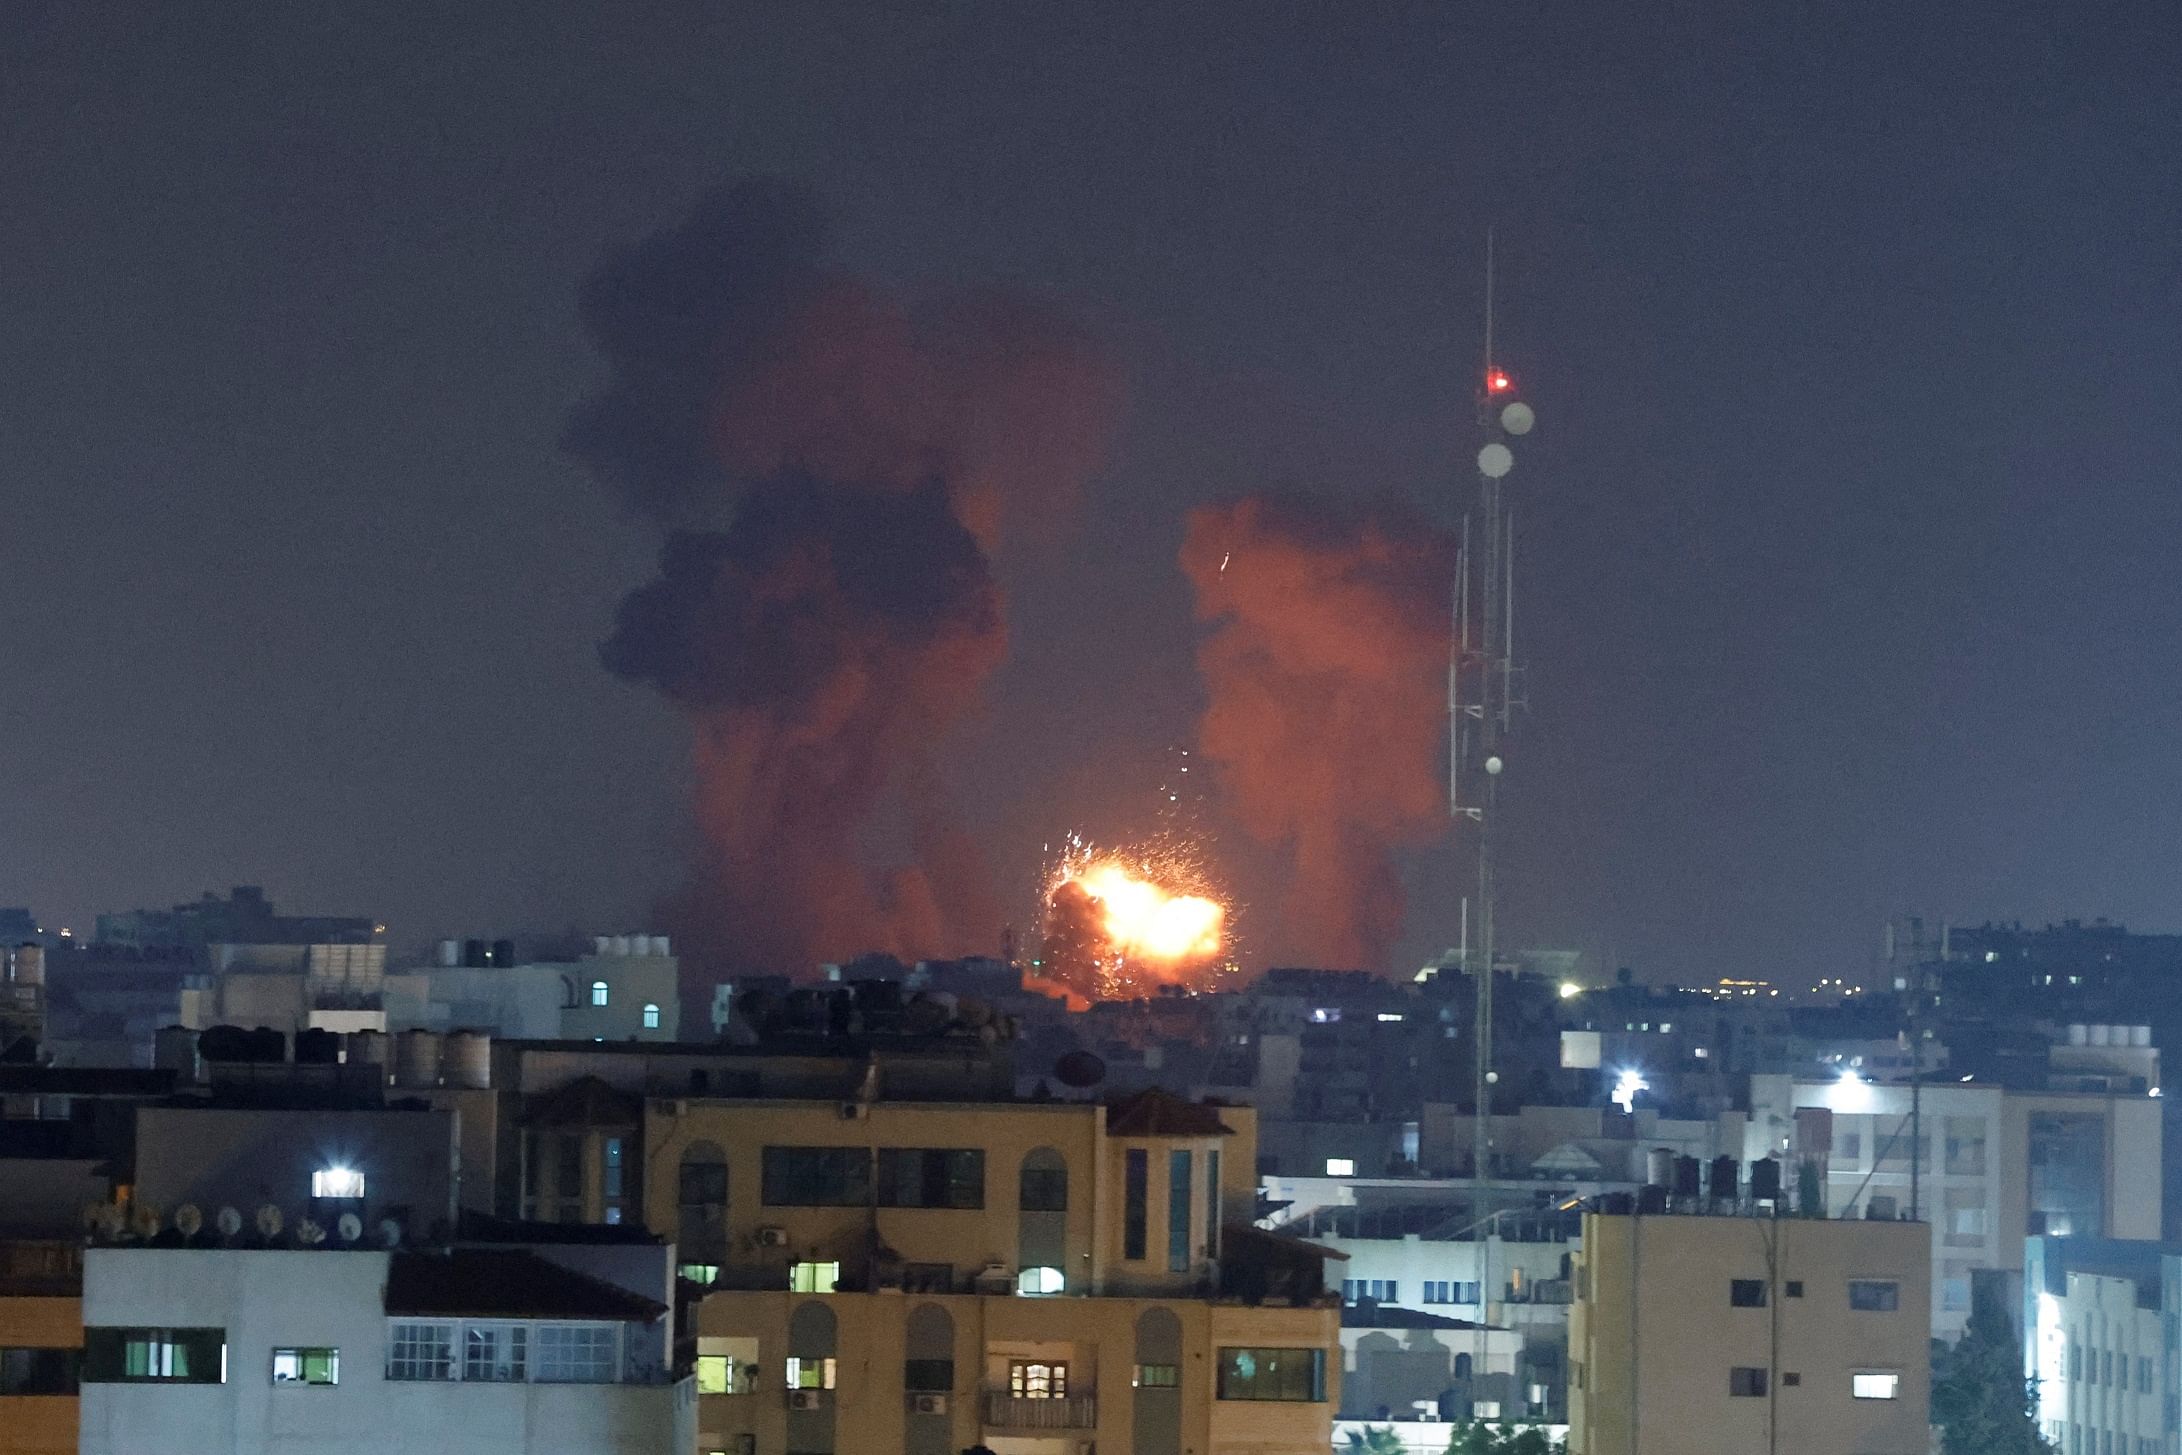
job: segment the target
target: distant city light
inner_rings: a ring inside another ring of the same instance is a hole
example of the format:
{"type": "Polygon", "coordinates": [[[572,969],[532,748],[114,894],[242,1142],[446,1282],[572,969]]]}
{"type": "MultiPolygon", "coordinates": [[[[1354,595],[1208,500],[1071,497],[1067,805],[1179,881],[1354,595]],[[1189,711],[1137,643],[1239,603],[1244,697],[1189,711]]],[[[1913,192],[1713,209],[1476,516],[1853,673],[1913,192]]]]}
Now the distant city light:
{"type": "Polygon", "coordinates": [[[1582,987],[1574,982],[1562,982],[1559,986],[1559,995],[1563,1000],[1574,998],[1582,992],[1582,987]]]}
{"type": "Polygon", "coordinates": [[[1487,386],[1490,393],[1501,393],[1509,391],[1512,387],[1512,380],[1504,370],[1494,369],[1487,376],[1487,386]]]}
{"type": "Polygon", "coordinates": [[[1650,1090],[1648,1081],[1638,1070],[1626,1069],[1619,1073],[1610,1099],[1626,1113],[1633,1112],[1633,1103],[1637,1095],[1650,1090]]]}

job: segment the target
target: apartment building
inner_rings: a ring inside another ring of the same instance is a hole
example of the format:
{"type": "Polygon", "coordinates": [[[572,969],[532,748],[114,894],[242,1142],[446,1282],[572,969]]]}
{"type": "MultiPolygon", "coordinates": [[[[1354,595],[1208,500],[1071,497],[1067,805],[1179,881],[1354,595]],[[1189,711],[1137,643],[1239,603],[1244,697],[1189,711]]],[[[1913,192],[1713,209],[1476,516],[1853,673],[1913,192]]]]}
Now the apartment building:
{"type": "Polygon", "coordinates": [[[2161,1099],[2145,1093],[2019,1090],[1976,1082],[1926,1085],[1913,1103],[1911,1087],[1876,1084],[1850,1072],[1826,1079],[1753,1076],[1745,1157],[1780,1156],[1819,1164],[1829,1217],[1905,1216],[1913,1205],[1931,1225],[1932,1335],[1951,1341],[1961,1336],[1969,1316],[1974,1278],[1995,1276],[2014,1290],[2024,1265],[2025,1237],[2042,1235],[2122,1239],[2157,1239],[2162,1223],[2161,1099]]]}
{"type": "Polygon", "coordinates": [[[82,1343],[81,1290],[81,1247],[73,1242],[0,1242],[0,1455],[74,1455],[78,1439],[78,1380],[82,1343]]]}
{"type": "Polygon", "coordinates": [[[1923,1455],[1929,1444],[1928,1228],[1925,1224],[1741,1216],[1587,1214],[1584,1223],[1571,1319],[1570,1452],[1581,1455],[1923,1455]]]}
{"type": "Polygon", "coordinates": [[[695,1310],[699,1448],[757,1455],[945,1455],[981,1443],[1013,1455],[1075,1455],[1094,1446],[1146,1455],[1324,1455],[1340,1393],[1339,1312],[1323,1283],[1324,1250],[1251,1227],[1255,1122],[1249,1109],[1199,1104],[1150,1090],[1118,1102],[892,1099],[877,1061],[832,1099],[654,1098],[645,1103],[645,1211],[655,1232],[678,1240],[685,1272],[710,1288],[695,1310]]]}
{"type": "Polygon", "coordinates": [[[368,1249],[330,1244],[316,1248],[116,1246],[85,1252],[80,1452],[87,1455],[222,1451],[240,1455],[331,1455],[366,1447],[394,1455],[651,1455],[693,1448],[686,1420],[678,1437],[676,1408],[690,1406],[670,1372],[671,1312],[664,1301],[667,1251],[652,1247],[652,1294],[611,1282],[604,1266],[576,1267],[551,1248],[368,1249]]]}
{"type": "Polygon", "coordinates": [[[2169,1243],[2073,1238],[2031,1238],[2026,1244],[2024,1329],[2026,1376],[2035,1381],[2038,1424],[2061,1455],[2169,1455],[2182,1445],[2182,1344],[2176,1337],[2182,1303],[2182,1246],[2169,1243]]]}

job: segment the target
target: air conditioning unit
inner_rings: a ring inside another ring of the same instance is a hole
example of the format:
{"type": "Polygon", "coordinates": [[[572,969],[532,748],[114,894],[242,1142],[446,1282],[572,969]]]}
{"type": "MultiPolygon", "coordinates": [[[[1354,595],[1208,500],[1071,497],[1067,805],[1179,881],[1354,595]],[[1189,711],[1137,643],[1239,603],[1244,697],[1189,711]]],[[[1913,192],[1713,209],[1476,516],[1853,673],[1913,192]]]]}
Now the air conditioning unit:
{"type": "Polygon", "coordinates": [[[757,1241],[761,1247],[786,1247],[790,1244],[787,1229],[776,1226],[768,1226],[757,1229],[757,1241]]]}
{"type": "Polygon", "coordinates": [[[820,1391],[815,1389],[794,1389],[789,1392],[789,1408],[793,1410],[816,1410],[821,1408],[820,1391]]]}
{"type": "Polygon", "coordinates": [[[948,1412],[948,1398],[944,1394],[916,1394],[911,1396],[910,1403],[912,1412],[917,1414],[932,1415],[942,1415],[948,1412]]]}

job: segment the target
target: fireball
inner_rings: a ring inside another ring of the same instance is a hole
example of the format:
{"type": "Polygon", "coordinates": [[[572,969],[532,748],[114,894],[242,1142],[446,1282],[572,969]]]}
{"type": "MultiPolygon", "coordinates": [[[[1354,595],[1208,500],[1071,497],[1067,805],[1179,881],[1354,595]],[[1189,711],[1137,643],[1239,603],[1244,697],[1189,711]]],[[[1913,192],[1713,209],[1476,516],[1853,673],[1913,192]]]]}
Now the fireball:
{"type": "Polygon", "coordinates": [[[1041,967],[1045,977],[1088,999],[1134,998],[1164,984],[1198,984],[1217,969],[1227,943],[1227,906],[1209,893],[1191,853],[1165,843],[1135,854],[1104,852],[1072,834],[1047,882],[1043,906],[1041,967]]]}

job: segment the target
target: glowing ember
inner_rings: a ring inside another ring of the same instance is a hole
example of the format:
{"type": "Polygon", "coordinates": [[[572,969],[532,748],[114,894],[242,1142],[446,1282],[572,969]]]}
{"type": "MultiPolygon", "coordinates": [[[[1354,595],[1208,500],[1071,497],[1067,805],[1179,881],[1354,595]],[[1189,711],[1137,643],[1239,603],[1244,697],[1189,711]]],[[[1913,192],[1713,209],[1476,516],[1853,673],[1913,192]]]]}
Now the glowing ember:
{"type": "Polygon", "coordinates": [[[1087,999],[1129,999],[1171,984],[1199,985],[1220,969],[1227,938],[1227,908],[1209,893],[1191,854],[1167,844],[1140,853],[1103,852],[1072,834],[1045,886],[1040,967],[1044,977],[1087,999]]]}

